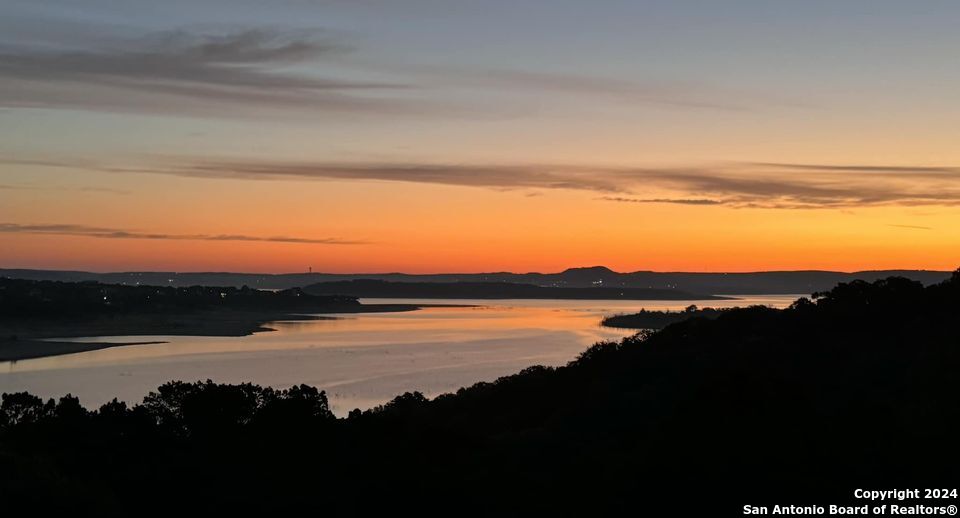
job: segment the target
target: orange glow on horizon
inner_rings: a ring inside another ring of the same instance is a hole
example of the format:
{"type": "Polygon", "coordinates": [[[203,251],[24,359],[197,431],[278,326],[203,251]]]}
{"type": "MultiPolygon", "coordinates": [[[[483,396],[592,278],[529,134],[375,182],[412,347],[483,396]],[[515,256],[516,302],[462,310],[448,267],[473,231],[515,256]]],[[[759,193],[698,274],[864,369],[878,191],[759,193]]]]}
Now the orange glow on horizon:
{"type": "Polygon", "coordinates": [[[85,229],[115,230],[134,235],[108,237],[0,231],[0,267],[108,271],[221,271],[275,273],[298,272],[365,273],[400,272],[418,273],[525,272],[556,272],[572,267],[603,265],[622,272],[642,270],[724,272],[784,270],[956,269],[960,262],[960,208],[949,206],[885,206],[809,209],[763,209],[710,205],[617,203],[591,191],[559,189],[497,189],[381,181],[262,181],[189,179],[143,174],[135,178],[137,189],[129,195],[38,190],[7,198],[0,208],[0,223],[69,224],[85,229]],[[252,238],[340,239],[353,244],[328,244],[219,240],[218,235],[252,238]]]}

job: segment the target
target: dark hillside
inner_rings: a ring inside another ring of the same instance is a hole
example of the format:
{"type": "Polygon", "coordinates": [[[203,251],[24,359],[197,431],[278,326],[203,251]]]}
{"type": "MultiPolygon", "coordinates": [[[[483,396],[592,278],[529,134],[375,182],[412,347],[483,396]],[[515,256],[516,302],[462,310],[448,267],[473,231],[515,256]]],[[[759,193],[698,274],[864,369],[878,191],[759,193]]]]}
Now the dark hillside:
{"type": "MultiPolygon", "coordinates": [[[[306,507],[310,515],[360,515],[383,514],[517,516],[741,516],[743,505],[864,505],[852,497],[854,489],[956,487],[960,480],[960,405],[960,325],[960,273],[932,287],[901,278],[843,284],[782,311],[760,307],[727,311],[715,319],[694,319],[616,343],[597,344],[564,368],[533,367],[493,383],[483,383],[428,401],[418,394],[405,394],[381,407],[338,420],[328,412],[324,395],[305,386],[281,392],[249,385],[169,384],[132,409],[118,402],[89,413],[70,397],[47,403],[23,394],[5,396],[0,414],[0,490],[5,506],[97,515],[234,513],[290,514],[306,507]]],[[[901,505],[949,505],[951,501],[897,501],[901,505]]]]}

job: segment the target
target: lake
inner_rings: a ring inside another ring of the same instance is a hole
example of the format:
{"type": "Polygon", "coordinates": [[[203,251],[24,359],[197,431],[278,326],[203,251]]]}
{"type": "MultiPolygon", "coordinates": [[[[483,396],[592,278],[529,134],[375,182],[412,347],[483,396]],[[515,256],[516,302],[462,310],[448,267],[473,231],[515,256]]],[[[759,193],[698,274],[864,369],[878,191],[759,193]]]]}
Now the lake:
{"type": "Polygon", "coordinates": [[[728,307],[760,304],[776,307],[787,306],[800,295],[772,295],[708,301],[540,300],[447,300],[363,299],[364,303],[458,304],[476,307],[433,307],[411,312],[334,315],[337,319],[271,323],[272,331],[242,337],[141,336],[77,339],[89,341],[162,341],[167,343],[117,347],[59,356],[0,363],[0,392],[28,391],[44,398],[72,393],[91,409],[115,397],[133,404],[162,383],[172,380],[192,381],[209,379],[223,383],[249,382],[283,388],[302,382],[326,390],[335,414],[343,415],[353,408],[370,408],[404,392],[418,390],[430,397],[481,381],[490,381],[532,365],[562,366],[592,344],[602,340],[617,340],[634,332],[602,327],[599,323],[603,316],[647,310],[677,310],[693,304],[703,307],[728,307]]]}

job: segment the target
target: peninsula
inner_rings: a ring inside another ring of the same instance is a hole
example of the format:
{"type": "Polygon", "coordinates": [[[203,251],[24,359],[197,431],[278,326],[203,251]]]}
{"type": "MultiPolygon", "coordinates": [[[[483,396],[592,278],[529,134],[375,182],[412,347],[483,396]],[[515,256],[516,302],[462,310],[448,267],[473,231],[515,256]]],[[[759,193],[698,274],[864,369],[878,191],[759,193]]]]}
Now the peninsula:
{"type": "Polygon", "coordinates": [[[265,327],[268,322],[330,318],[329,314],[409,311],[419,309],[422,305],[398,304],[361,304],[355,297],[310,295],[297,288],[278,291],[266,291],[247,288],[193,286],[181,288],[169,287],[112,285],[89,282],[36,281],[0,278],[0,361],[11,361],[92,350],[108,347],[146,343],[141,341],[119,342],[77,342],[64,339],[81,337],[183,335],[204,336],[243,336],[272,329],[265,327]]]}

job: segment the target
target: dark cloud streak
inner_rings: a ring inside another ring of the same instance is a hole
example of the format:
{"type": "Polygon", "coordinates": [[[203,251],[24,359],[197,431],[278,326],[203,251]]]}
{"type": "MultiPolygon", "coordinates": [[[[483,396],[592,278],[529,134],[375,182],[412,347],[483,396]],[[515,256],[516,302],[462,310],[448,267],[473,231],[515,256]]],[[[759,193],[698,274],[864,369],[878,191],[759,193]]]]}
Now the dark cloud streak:
{"type": "Polygon", "coordinates": [[[623,196],[656,191],[656,197],[628,198],[637,202],[700,205],[723,205],[738,208],[807,209],[816,208],[842,208],[879,205],[960,205],[960,177],[950,173],[914,171],[907,168],[899,172],[865,173],[859,170],[851,171],[811,172],[801,176],[750,164],[731,167],[650,168],[490,165],[385,164],[280,163],[197,161],[193,163],[149,172],[206,178],[366,180],[409,182],[507,189],[565,189],[591,191],[621,196],[619,202],[629,199],[623,196]],[[659,195],[670,191],[671,197],[659,195]]]}
{"type": "Polygon", "coordinates": [[[0,107],[75,108],[103,111],[128,111],[157,113],[242,115],[252,110],[260,116],[276,112],[335,111],[391,113],[406,110],[426,110],[430,107],[422,103],[370,94],[408,89],[412,85],[376,81],[346,80],[295,71],[289,66],[313,63],[324,57],[344,52],[344,47],[324,41],[316,32],[253,29],[221,34],[196,34],[180,31],[157,33],[135,41],[120,40],[91,49],[59,50],[37,47],[0,45],[0,107]]]}
{"type": "Polygon", "coordinates": [[[355,245],[368,244],[367,242],[334,238],[322,238],[318,239],[297,237],[277,236],[266,237],[228,234],[172,234],[139,232],[119,229],[69,224],[58,224],[26,225],[10,223],[0,223],[0,234],[32,234],[74,236],[110,239],[178,240],[219,241],[267,242],[306,244],[345,245],[355,245]]]}
{"type": "MultiPolygon", "coordinates": [[[[960,206],[960,176],[950,167],[937,168],[894,166],[845,166],[837,169],[785,170],[780,166],[750,163],[667,168],[596,167],[555,165],[399,163],[356,163],[226,160],[166,157],[153,164],[138,166],[93,165],[88,161],[78,160],[76,167],[120,174],[153,174],[206,179],[274,181],[383,181],[472,187],[502,190],[576,190],[601,193],[608,202],[669,203],[684,205],[722,205],[734,208],[800,209],[846,208],[883,205],[914,206],[935,205],[960,206]]],[[[0,163],[57,167],[73,167],[69,161],[39,160],[0,157],[0,163]]]]}
{"type": "Polygon", "coordinates": [[[960,174],[960,168],[956,167],[930,166],[904,166],[882,165],[851,165],[817,164],[780,163],[772,162],[751,162],[750,165],[782,169],[825,172],[853,172],[876,173],[913,173],[917,174],[936,173],[960,174]]]}
{"type": "Polygon", "coordinates": [[[907,229],[922,230],[933,230],[932,227],[916,225],[896,224],[888,224],[887,226],[907,229]]]}
{"type": "Polygon", "coordinates": [[[606,196],[599,198],[600,200],[627,203],[656,204],[669,204],[692,205],[708,206],[715,205],[721,205],[725,204],[722,200],[704,199],[664,198],[637,199],[633,198],[606,196]]]}
{"type": "Polygon", "coordinates": [[[45,21],[43,26],[57,35],[34,34],[0,41],[0,107],[63,109],[197,116],[314,118],[321,113],[433,115],[470,115],[474,117],[514,117],[519,113],[538,113],[543,93],[585,97],[618,103],[743,112],[758,106],[800,106],[797,102],[765,94],[737,90],[699,82],[636,78],[605,77],[558,71],[475,67],[383,61],[371,62],[351,56],[352,47],[322,31],[256,27],[222,32],[198,33],[185,30],[162,31],[137,38],[119,37],[114,26],[58,19],[45,21]],[[490,102],[482,96],[446,101],[435,92],[457,90],[509,92],[514,98],[490,102]],[[336,70],[329,65],[347,65],[336,70]],[[386,81],[383,77],[402,79],[386,81]]]}

